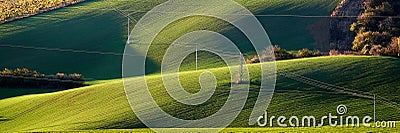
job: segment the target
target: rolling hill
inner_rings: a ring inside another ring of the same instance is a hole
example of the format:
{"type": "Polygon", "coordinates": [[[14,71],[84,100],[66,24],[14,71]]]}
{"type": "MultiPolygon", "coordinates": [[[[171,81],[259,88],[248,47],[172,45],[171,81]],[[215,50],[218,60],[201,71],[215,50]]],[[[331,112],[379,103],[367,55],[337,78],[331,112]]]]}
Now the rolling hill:
{"type": "MultiPolygon", "coordinates": [[[[123,49],[127,38],[127,20],[122,14],[128,14],[132,17],[138,20],[148,11],[158,4],[165,2],[165,0],[141,0],[123,1],[101,0],[93,0],[31,17],[0,25],[0,53],[5,56],[0,56],[0,67],[14,68],[19,67],[25,67],[38,70],[45,73],[54,73],[58,72],[73,73],[82,73],[86,78],[94,80],[99,79],[121,78],[121,66],[123,49]],[[114,9],[120,10],[119,14],[114,9]]],[[[302,16],[319,15],[329,15],[340,0],[322,1],[324,0],[292,0],[237,0],[237,2],[243,5],[253,12],[261,22],[268,33],[273,44],[279,45],[286,49],[315,48],[311,27],[321,20],[320,18],[310,17],[285,16],[288,15],[298,15],[302,16]]],[[[191,17],[181,20],[166,28],[160,38],[165,38],[172,39],[194,30],[202,29],[213,30],[221,33],[232,39],[245,53],[252,53],[251,48],[246,47],[247,43],[245,38],[241,35],[239,31],[225,22],[217,19],[197,16],[198,17],[191,17]]],[[[150,58],[154,60],[154,66],[159,64],[160,57],[157,51],[163,50],[167,46],[159,45],[155,45],[152,49],[150,58]]],[[[157,72],[158,68],[154,67],[150,72],[157,72]]],[[[162,40],[154,44],[161,44],[167,40],[162,40]]],[[[214,67],[222,67],[217,63],[212,65],[214,67]]],[[[208,65],[203,65],[203,67],[211,67],[208,65]]]]}
{"type": "MultiPolygon", "coordinates": [[[[374,93],[378,96],[377,105],[377,120],[390,120],[399,121],[399,96],[400,76],[392,73],[400,70],[400,62],[399,58],[383,57],[362,57],[340,56],[338,57],[323,57],[289,60],[277,62],[278,73],[277,84],[274,95],[268,110],[269,115],[301,116],[312,115],[318,118],[329,113],[335,113],[338,105],[343,104],[348,107],[348,115],[364,116],[368,115],[373,116],[373,101],[369,96],[374,93]]],[[[123,87],[122,80],[117,79],[98,83],[90,86],[52,93],[28,95],[0,100],[0,130],[5,131],[56,131],[81,130],[128,129],[145,127],[133,113],[128,103],[123,87]]],[[[218,88],[209,101],[196,106],[185,106],[173,100],[163,88],[161,76],[156,74],[146,77],[149,88],[157,104],[167,112],[176,117],[187,119],[194,119],[212,114],[223,105],[228,95],[230,80],[227,80],[229,72],[227,67],[207,69],[215,74],[218,80],[218,88]]],[[[247,101],[243,110],[230,126],[234,128],[241,127],[248,127],[247,120],[257,98],[260,79],[259,64],[249,65],[251,86],[247,101]]],[[[203,70],[198,71],[188,71],[180,73],[184,88],[191,93],[199,89],[198,76],[203,70]]],[[[351,128],[334,128],[325,127],[321,128],[301,128],[301,130],[311,131],[338,130],[349,131],[351,128]]],[[[270,128],[262,129],[258,128],[246,129],[227,129],[227,130],[242,131],[246,130],[255,131],[269,130],[270,128]]],[[[271,128],[272,131],[293,131],[293,128],[271,128]]],[[[383,131],[380,129],[360,128],[364,131],[383,131]]],[[[395,128],[389,131],[396,131],[395,128]]]]}

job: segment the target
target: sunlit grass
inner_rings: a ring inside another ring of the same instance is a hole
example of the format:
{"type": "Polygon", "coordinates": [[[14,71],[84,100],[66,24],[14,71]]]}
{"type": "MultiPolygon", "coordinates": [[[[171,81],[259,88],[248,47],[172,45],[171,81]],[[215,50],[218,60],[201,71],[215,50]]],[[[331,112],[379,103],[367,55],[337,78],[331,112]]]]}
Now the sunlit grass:
{"type": "MultiPolygon", "coordinates": [[[[45,94],[30,95],[0,100],[0,116],[8,120],[0,122],[0,128],[5,131],[33,131],[37,130],[44,131],[106,129],[123,129],[146,128],[134,114],[127,101],[121,80],[111,80],[109,81],[101,81],[90,86],[58,92],[45,94]]],[[[376,87],[370,88],[363,86],[351,88],[364,91],[375,92],[379,95],[397,102],[399,82],[384,83],[375,83],[374,81],[398,79],[400,75],[394,75],[389,72],[399,71],[399,59],[384,57],[319,57],[277,62],[278,74],[283,71],[290,71],[318,80],[348,87],[359,85],[358,82],[365,83],[373,82],[376,87]],[[373,71],[377,74],[373,78],[367,77],[359,77],[355,83],[351,78],[351,74],[355,76],[363,72],[373,71]],[[351,71],[344,71],[345,67],[355,69],[351,71]]],[[[350,111],[345,115],[372,116],[373,106],[373,100],[352,96],[318,88],[294,81],[279,75],[274,96],[268,110],[269,115],[300,116],[312,115],[317,118],[328,114],[336,112],[336,107],[340,104],[345,104],[350,111]]],[[[218,89],[223,91],[216,91],[212,98],[204,104],[195,107],[185,106],[175,101],[165,92],[160,75],[146,76],[148,85],[157,104],[173,116],[188,118],[195,116],[206,116],[215,112],[219,106],[223,105],[228,94],[225,90],[230,88],[225,85],[231,81],[227,79],[229,73],[227,68],[208,69],[218,77],[218,89]]],[[[250,91],[245,107],[237,118],[230,126],[240,131],[246,130],[238,127],[249,127],[248,122],[249,114],[252,110],[257,96],[257,91],[250,91]]],[[[377,120],[399,120],[399,110],[387,104],[377,101],[377,120]]],[[[184,86],[191,86],[186,89],[198,89],[197,77],[200,71],[189,71],[180,73],[184,86]]],[[[259,64],[249,65],[252,82],[257,83],[259,79],[259,64]]],[[[325,128],[308,128],[314,131],[325,131],[325,128]]],[[[257,90],[258,84],[252,84],[250,90],[257,90]]],[[[365,128],[360,128],[359,131],[370,131],[365,128]]],[[[332,130],[342,130],[339,128],[332,128],[332,130]]],[[[253,131],[260,130],[265,128],[258,128],[253,131]]],[[[288,127],[287,132],[293,129],[288,127]]]]}

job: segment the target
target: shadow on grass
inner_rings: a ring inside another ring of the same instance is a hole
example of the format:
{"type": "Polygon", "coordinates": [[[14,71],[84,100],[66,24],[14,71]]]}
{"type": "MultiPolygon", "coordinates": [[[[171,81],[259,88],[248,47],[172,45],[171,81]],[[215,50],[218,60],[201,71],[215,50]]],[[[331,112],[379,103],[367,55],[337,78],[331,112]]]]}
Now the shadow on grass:
{"type": "MultiPolygon", "coordinates": [[[[19,96],[31,94],[37,94],[46,93],[55,92],[63,90],[67,90],[65,89],[45,89],[27,88],[0,88],[0,100],[3,99],[19,96]]],[[[1,116],[0,118],[1,120],[1,116]]]]}
{"type": "Polygon", "coordinates": [[[2,116],[0,116],[0,122],[4,121],[8,121],[10,120],[2,116]]]}

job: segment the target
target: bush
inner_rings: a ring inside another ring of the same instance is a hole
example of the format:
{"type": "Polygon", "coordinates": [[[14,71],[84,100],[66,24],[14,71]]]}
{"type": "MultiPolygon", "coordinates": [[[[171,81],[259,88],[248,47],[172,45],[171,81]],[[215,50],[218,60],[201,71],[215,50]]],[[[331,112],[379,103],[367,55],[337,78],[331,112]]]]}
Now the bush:
{"type": "Polygon", "coordinates": [[[339,51],[335,50],[330,50],[329,54],[330,56],[334,56],[341,55],[341,53],[339,51]]]}
{"type": "Polygon", "coordinates": [[[297,55],[296,53],[295,55],[293,51],[287,51],[287,50],[282,48],[277,45],[273,45],[275,46],[266,47],[264,51],[263,50],[263,54],[260,59],[258,56],[255,56],[249,60],[246,61],[248,65],[249,64],[258,63],[262,61],[266,62],[267,61],[281,60],[298,58],[307,57],[311,57],[320,56],[324,55],[318,50],[314,50],[312,51],[306,48],[298,51],[297,55]],[[270,55],[274,55],[274,57],[270,57],[270,55]],[[275,53],[270,53],[273,52],[275,53]]]}
{"type": "Polygon", "coordinates": [[[30,70],[26,68],[18,68],[13,70],[5,68],[4,70],[0,72],[0,75],[8,75],[19,76],[34,77],[39,76],[39,73],[35,70],[30,70]]]}
{"type": "Polygon", "coordinates": [[[384,54],[390,56],[400,56],[400,38],[395,37],[391,39],[393,40],[392,41],[389,46],[387,46],[384,50],[384,54]]]}
{"type": "Polygon", "coordinates": [[[390,43],[392,36],[392,35],[387,32],[379,33],[381,32],[374,32],[368,31],[357,35],[354,40],[352,49],[358,51],[363,50],[364,47],[370,45],[368,46],[377,45],[386,46],[390,43]]]}
{"type": "Polygon", "coordinates": [[[275,56],[275,59],[278,60],[289,59],[293,59],[295,57],[293,53],[294,52],[288,51],[285,49],[281,48],[277,45],[276,45],[274,46],[273,47],[274,52],[275,56]]]}
{"type": "Polygon", "coordinates": [[[312,53],[314,52],[306,48],[303,49],[298,51],[298,52],[296,56],[296,57],[300,58],[305,57],[311,57],[315,54],[312,53]]]}
{"type": "Polygon", "coordinates": [[[5,68],[4,70],[0,72],[0,75],[12,75],[13,71],[12,73],[12,70],[5,68]]]}
{"type": "Polygon", "coordinates": [[[364,54],[377,55],[389,55],[393,56],[397,54],[398,56],[398,50],[396,53],[396,43],[392,44],[393,40],[392,39],[393,36],[400,36],[400,19],[392,16],[400,16],[400,1],[396,0],[365,0],[365,9],[363,13],[357,18],[357,22],[351,25],[350,30],[351,31],[357,34],[354,39],[352,50],[360,51],[364,54]],[[384,16],[382,17],[375,17],[377,16],[384,16]]]}
{"type": "Polygon", "coordinates": [[[251,59],[246,61],[247,65],[248,64],[260,63],[260,61],[258,57],[259,56],[255,56],[251,59]]]}
{"type": "Polygon", "coordinates": [[[344,50],[343,55],[364,55],[360,52],[356,51],[345,51],[344,50]]]}
{"type": "Polygon", "coordinates": [[[369,51],[369,54],[372,55],[379,56],[384,55],[384,47],[383,47],[380,45],[373,45],[369,51]]]}
{"type": "Polygon", "coordinates": [[[400,56],[400,49],[399,38],[395,37],[394,37],[388,46],[376,45],[365,45],[361,51],[362,54],[367,55],[371,55],[380,56],[384,55],[389,56],[400,56]]]}
{"type": "Polygon", "coordinates": [[[313,56],[322,56],[323,55],[322,52],[318,51],[320,50],[315,49],[314,51],[313,49],[313,56]]]}
{"type": "Polygon", "coordinates": [[[69,77],[73,80],[83,80],[82,74],[74,73],[73,74],[69,74],[69,77]]]}

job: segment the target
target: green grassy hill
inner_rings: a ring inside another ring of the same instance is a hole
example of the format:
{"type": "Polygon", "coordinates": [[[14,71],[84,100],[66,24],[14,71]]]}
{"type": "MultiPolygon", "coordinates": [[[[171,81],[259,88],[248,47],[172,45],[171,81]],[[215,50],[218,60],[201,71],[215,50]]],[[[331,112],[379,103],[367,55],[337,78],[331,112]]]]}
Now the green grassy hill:
{"type": "MultiPolygon", "coordinates": [[[[363,95],[375,94],[379,95],[377,105],[377,120],[392,120],[399,121],[399,96],[400,76],[392,73],[400,70],[400,60],[396,58],[382,57],[320,57],[282,61],[277,62],[278,73],[277,86],[271,103],[268,109],[268,115],[302,116],[311,115],[318,117],[336,112],[336,107],[340,104],[344,104],[349,108],[346,115],[373,116],[373,99],[345,92],[356,92],[363,95]],[[311,79],[317,79],[322,82],[333,85],[349,89],[344,91],[330,90],[315,81],[310,83],[311,79]],[[308,82],[302,81],[303,77],[308,78],[308,82]],[[287,73],[295,74],[298,76],[291,76],[287,73]]],[[[135,116],[128,103],[121,80],[110,80],[90,86],[58,92],[44,94],[28,95],[0,100],[0,130],[5,131],[46,131],[110,129],[122,129],[141,128],[145,127],[135,116]]],[[[156,102],[166,111],[174,116],[187,119],[211,115],[223,105],[228,95],[230,80],[227,80],[228,67],[208,69],[215,74],[218,80],[218,88],[210,100],[203,104],[194,107],[190,106],[185,106],[173,100],[163,88],[160,75],[147,76],[148,85],[156,102]],[[196,111],[188,111],[195,107],[196,111]]],[[[251,80],[251,90],[244,109],[230,127],[248,127],[247,121],[256,99],[260,80],[259,64],[249,65],[251,80]]],[[[196,91],[199,86],[197,77],[201,71],[190,71],[179,74],[184,79],[183,86],[190,91],[196,91]]],[[[317,131],[321,128],[310,128],[310,130],[317,131]]],[[[246,128],[236,130],[242,132],[246,128]]],[[[292,127],[284,130],[292,131],[292,127]]],[[[366,132],[370,129],[361,129],[366,132]]],[[[251,129],[257,131],[263,129],[251,129]]],[[[346,128],[342,129],[350,131],[346,128]]]]}
{"type": "MultiPolygon", "coordinates": [[[[137,0],[129,1],[94,0],[86,2],[24,19],[5,24],[0,25],[0,53],[5,56],[0,56],[0,67],[7,67],[11,68],[20,67],[26,67],[32,69],[37,69],[42,72],[47,73],[65,72],[66,73],[81,73],[88,78],[97,79],[109,79],[121,77],[121,71],[122,53],[127,37],[127,19],[112,9],[115,7],[138,20],[148,11],[158,4],[165,2],[165,0],[137,0]]],[[[309,27],[320,20],[320,18],[311,18],[272,16],[275,15],[329,15],[340,0],[322,1],[324,0],[293,0],[236,0],[254,13],[260,15],[273,15],[271,16],[257,16],[267,31],[273,44],[277,44],[287,49],[299,49],[305,47],[314,48],[314,40],[309,27]]],[[[168,36],[163,38],[173,39],[193,30],[204,29],[215,30],[227,36],[240,46],[246,46],[246,40],[236,29],[225,22],[210,18],[202,17],[192,17],[179,21],[167,28],[161,36],[168,36]]],[[[161,51],[165,46],[157,45],[152,50],[151,58],[155,60],[155,65],[160,60],[160,56],[155,51],[161,51]]],[[[251,53],[251,48],[245,47],[241,47],[246,53],[251,53]]],[[[152,72],[157,71],[157,68],[153,68],[152,72]]],[[[218,64],[216,66],[222,66],[218,64]]]]}

